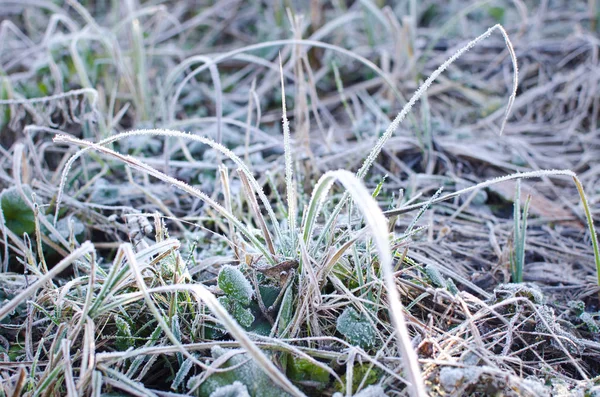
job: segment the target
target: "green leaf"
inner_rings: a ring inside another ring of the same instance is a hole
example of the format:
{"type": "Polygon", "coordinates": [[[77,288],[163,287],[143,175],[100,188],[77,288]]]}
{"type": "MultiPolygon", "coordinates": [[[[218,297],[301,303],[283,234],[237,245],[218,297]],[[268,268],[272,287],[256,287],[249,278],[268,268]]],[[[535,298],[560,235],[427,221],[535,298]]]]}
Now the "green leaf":
{"type": "Polygon", "coordinates": [[[254,291],[250,283],[238,268],[229,265],[225,265],[221,269],[219,273],[217,282],[219,287],[230,299],[238,302],[246,306],[250,303],[254,291]]]}
{"type": "Polygon", "coordinates": [[[357,312],[354,308],[349,306],[345,309],[343,313],[338,317],[336,327],[339,332],[344,335],[347,341],[352,344],[364,348],[369,348],[374,346],[377,339],[376,331],[365,315],[357,312]]]}
{"type": "MultiPolygon", "coordinates": [[[[35,219],[33,210],[29,207],[15,186],[7,189],[4,189],[0,195],[0,204],[4,216],[5,224],[10,230],[19,236],[21,236],[26,233],[31,235],[35,230],[35,219]]],[[[29,197],[32,193],[31,188],[27,185],[23,185],[24,193],[29,197]]]]}
{"type": "Polygon", "coordinates": [[[384,183],[388,176],[386,173],[376,187],[373,193],[372,192],[372,197],[374,198],[378,197],[378,196],[380,193],[384,183]]]}
{"type": "Polygon", "coordinates": [[[179,369],[171,385],[171,389],[173,390],[177,390],[177,389],[182,383],[189,373],[193,366],[193,361],[189,358],[187,358],[183,363],[179,369]]]}
{"type": "Polygon", "coordinates": [[[242,307],[238,302],[234,302],[232,306],[232,313],[231,313],[238,323],[242,326],[246,328],[250,327],[254,321],[255,318],[250,309],[242,307]]]}
{"type": "Polygon", "coordinates": [[[424,274],[425,273],[434,286],[440,288],[444,288],[447,286],[446,281],[443,277],[442,275],[436,267],[428,265],[427,265],[423,267],[424,274]]]}
{"type": "Polygon", "coordinates": [[[326,370],[312,362],[304,358],[297,358],[292,355],[287,363],[287,377],[294,382],[310,382],[316,389],[321,390],[328,386],[330,379],[330,375],[326,370]]]}

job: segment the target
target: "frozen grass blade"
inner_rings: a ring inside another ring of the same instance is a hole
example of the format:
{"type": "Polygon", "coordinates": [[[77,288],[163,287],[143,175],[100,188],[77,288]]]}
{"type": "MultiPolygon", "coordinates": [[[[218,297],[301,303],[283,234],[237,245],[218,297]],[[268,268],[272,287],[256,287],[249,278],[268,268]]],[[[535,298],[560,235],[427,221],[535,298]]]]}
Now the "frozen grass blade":
{"type": "Polygon", "coordinates": [[[260,228],[270,253],[275,259],[276,253],[273,242],[271,236],[261,212],[253,190],[245,174],[240,170],[238,170],[240,179],[242,181],[242,185],[244,189],[249,206],[252,211],[255,220],[257,224],[260,228]]]}
{"type": "MultiPolygon", "coordinates": [[[[585,192],[581,183],[577,176],[574,174],[572,176],[575,183],[583,205],[588,225],[589,230],[594,253],[595,262],[597,271],[597,284],[600,288],[600,252],[598,243],[598,239],[588,201],[585,192]]],[[[600,298],[600,289],[598,293],[600,298]]]]}
{"type": "Polygon", "coordinates": [[[514,72],[513,75],[513,88],[507,105],[504,119],[499,133],[502,134],[505,124],[513,105],[516,94],[518,83],[518,70],[516,57],[510,41],[506,32],[502,26],[498,24],[489,29],[484,33],[473,40],[459,50],[432,73],[419,88],[388,127],[377,143],[371,151],[358,171],[357,176],[361,179],[365,177],[368,171],[381,151],[384,145],[396,130],[419,99],[423,96],[426,91],[437,78],[442,73],[455,61],[485,38],[489,37],[495,30],[499,30],[504,38],[512,60],[514,72]]]}
{"type": "Polygon", "coordinates": [[[525,263],[525,251],[526,237],[527,219],[529,207],[531,200],[531,196],[527,197],[523,211],[521,211],[520,203],[521,199],[521,186],[520,179],[517,179],[516,190],[514,202],[514,249],[511,258],[511,265],[512,281],[515,283],[523,283],[523,271],[525,263]]]}
{"type": "Polygon", "coordinates": [[[282,61],[280,56],[280,69],[282,98],[282,118],[284,139],[285,163],[285,172],[286,188],[288,208],[288,225],[295,252],[296,240],[296,190],[293,176],[292,153],[290,138],[290,131],[289,122],[287,116],[287,112],[285,98],[285,91],[283,70],[282,61]]]}

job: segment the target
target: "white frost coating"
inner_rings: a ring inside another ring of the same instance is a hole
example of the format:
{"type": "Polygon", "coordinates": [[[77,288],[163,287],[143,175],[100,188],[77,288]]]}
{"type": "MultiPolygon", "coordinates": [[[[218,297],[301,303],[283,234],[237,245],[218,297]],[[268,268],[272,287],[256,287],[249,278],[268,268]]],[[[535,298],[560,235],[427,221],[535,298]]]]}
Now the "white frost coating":
{"type": "Polygon", "coordinates": [[[363,314],[356,311],[353,307],[348,306],[338,318],[336,324],[337,330],[347,338],[350,343],[365,348],[374,346],[377,339],[376,333],[373,326],[363,314]]]}
{"type": "Polygon", "coordinates": [[[212,393],[211,393],[210,397],[251,397],[246,386],[238,381],[235,381],[233,384],[221,387],[216,390],[212,393]]]}
{"type": "Polygon", "coordinates": [[[293,243],[295,241],[296,227],[296,210],[295,187],[293,178],[292,159],[289,122],[287,116],[287,112],[285,98],[284,78],[281,57],[280,58],[280,70],[281,78],[282,100],[282,117],[284,140],[285,172],[286,188],[288,207],[288,220],[291,238],[293,243]]]}
{"type": "Polygon", "coordinates": [[[239,269],[230,265],[226,265],[221,268],[218,277],[218,285],[228,297],[245,305],[249,304],[254,292],[254,291],[250,283],[239,269]]]}
{"type": "MultiPolygon", "coordinates": [[[[75,157],[90,149],[94,149],[99,152],[115,157],[129,166],[155,177],[201,199],[216,210],[227,219],[235,224],[239,229],[265,257],[272,264],[276,264],[276,261],[262,244],[248,229],[243,223],[229,212],[222,206],[200,190],[184,182],[169,176],[153,168],[131,156],[121,154],[98,144],[64,135],[57,135],[54,139],[55,142],[65,142],[78,144],[86,147],[72,157],[67,164],[61,178],[61,187],[59,187],[59,196],[63,188],[67,173],[75,157]]],[[[138,130],[130,133],[118,134],[122,138],[128,134],[133,135],[137,133],[143,135],[149,132],[159,135],[166,132],[171,133],[175,136],[189,137],[190,138],[195,136],[177,131],[161,130],[138,130]]],[[[107,143],[111,138],[101,141],[102,145],[107,143]]],[[[208,139],[214,145],[221,146],[208,139]]],[[[248,179],[256,182],[253,177],[248,179]]],[[[278,230],[278,225],[274,225],[276,230],[278,230]]],[[[55,213],[55,220],[58,213],[55,213]]],[[[194,138],[201,139],[199,136],[194,138]]]]}

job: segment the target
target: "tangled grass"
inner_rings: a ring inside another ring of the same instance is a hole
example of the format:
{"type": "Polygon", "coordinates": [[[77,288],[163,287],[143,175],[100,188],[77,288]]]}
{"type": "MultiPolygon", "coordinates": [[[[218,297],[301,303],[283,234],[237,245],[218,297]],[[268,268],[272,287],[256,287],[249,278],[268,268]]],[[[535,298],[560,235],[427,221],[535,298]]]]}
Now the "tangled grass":
{"type": "Polygon", "coordinates": [[[0,152],[2,263],[0,278],[0,394],[8,396],[123,394],[146,396],[459,395],[594,395],[598,392],[600,255],[593,220],[598,214],[598,65],[595,3],[556,2],[551,5],[467,3],[455,9],[432,2],[399,2],[391,7],[369,0],[352,3],[314,1],[296,8],[230,0],[194,7],[186,2],[115,3],[67,1],[60,5],[44,1],[2,1],[0,33],[0,152]]]}

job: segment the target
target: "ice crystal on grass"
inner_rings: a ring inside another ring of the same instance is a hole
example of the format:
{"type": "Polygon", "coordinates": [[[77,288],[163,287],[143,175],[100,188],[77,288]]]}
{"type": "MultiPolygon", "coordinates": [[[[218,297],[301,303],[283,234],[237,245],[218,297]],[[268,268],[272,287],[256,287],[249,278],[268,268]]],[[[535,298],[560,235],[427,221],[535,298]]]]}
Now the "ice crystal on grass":
{"type": "Polygon", "coordinates": [[[117,330],[116,337],[117,335],[116,345],[119,350],[125,350],[130,347],[134,346],[134,339],[133,339],[129,323],[119,315],[115,315],[114,317],[117,330]]]}

